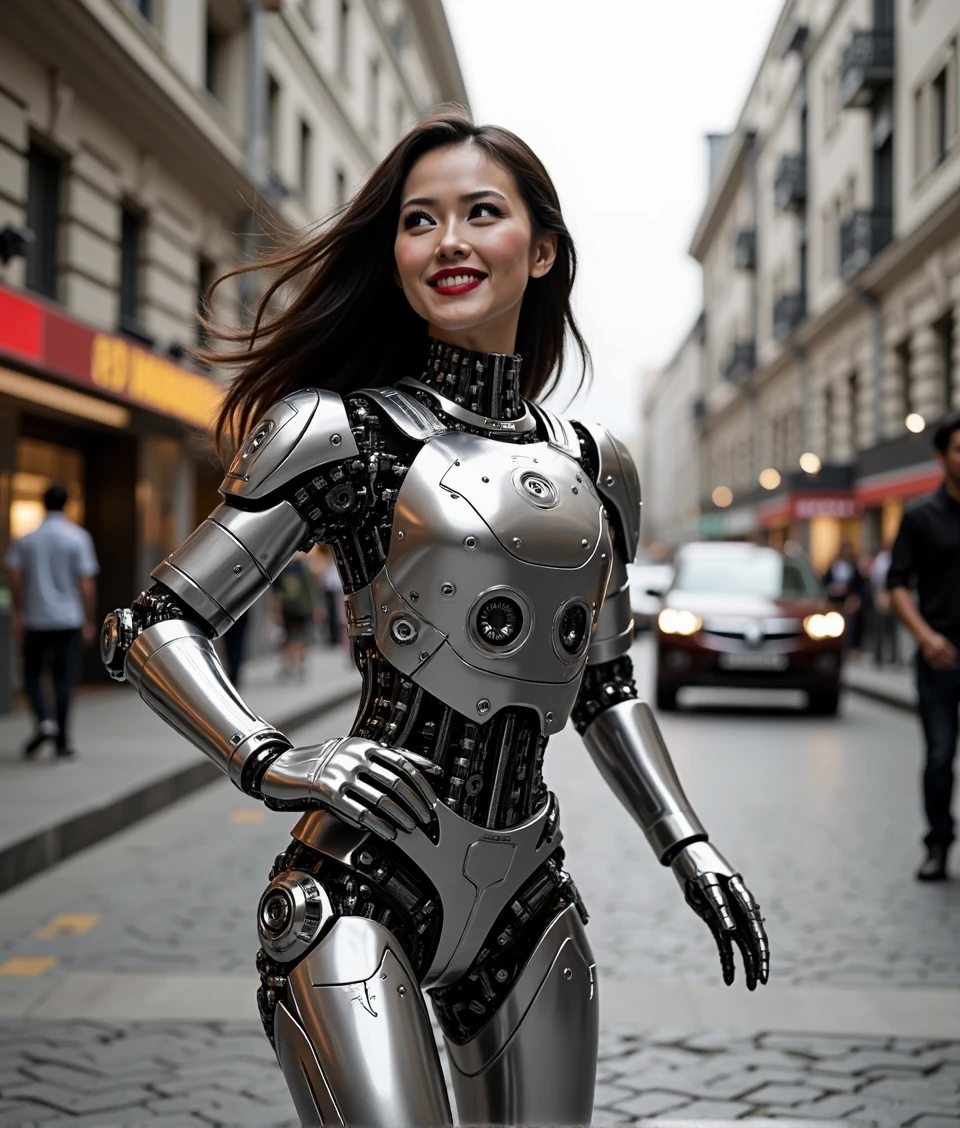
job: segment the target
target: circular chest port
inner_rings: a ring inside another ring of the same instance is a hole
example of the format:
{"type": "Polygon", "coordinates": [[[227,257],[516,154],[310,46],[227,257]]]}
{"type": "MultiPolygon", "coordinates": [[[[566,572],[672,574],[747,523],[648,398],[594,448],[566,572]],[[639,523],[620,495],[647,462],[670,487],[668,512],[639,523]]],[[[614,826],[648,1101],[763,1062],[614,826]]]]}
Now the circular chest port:
{"type": "Polygon", "coordinates": [[[491,657],[502,657],[514,654],[523,646],[530,634],[533,624],[533,611],[526,597],[515,589],[499,586],[482,592],[471,606],[467,616],[467,634],[473,646],[482,653],[491,657]]]}
{"type": "Polygon", "coordinates": [[[538,471],[519,469],[513,474],[513,484],[522,497],[531,504],[541,509],[549,509],[555,507],[559,500],[559,494],[557,488],[551,480],[538,471]]]}
{"type": "Polygon", "coordinates": [[[553,628],[553,644],[555,653],[565,662],[575,661],[583,655],[589,642],[592,622],[592,613],[589,603],[583,597],[573,597],[562,604],[554,617],[553,628]]]}

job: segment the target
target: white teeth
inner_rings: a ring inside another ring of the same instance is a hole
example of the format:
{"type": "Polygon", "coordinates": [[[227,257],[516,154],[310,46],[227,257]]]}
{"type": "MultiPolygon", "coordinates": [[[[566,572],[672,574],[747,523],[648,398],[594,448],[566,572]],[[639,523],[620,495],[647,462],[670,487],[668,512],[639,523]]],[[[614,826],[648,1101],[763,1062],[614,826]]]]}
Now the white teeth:
{"type": "Polygon", "coordinates": [[[438,288],[450,288],[481,280],[479,275],[462,275],[448,276],[439,280],[434,284],[438,288]]]}

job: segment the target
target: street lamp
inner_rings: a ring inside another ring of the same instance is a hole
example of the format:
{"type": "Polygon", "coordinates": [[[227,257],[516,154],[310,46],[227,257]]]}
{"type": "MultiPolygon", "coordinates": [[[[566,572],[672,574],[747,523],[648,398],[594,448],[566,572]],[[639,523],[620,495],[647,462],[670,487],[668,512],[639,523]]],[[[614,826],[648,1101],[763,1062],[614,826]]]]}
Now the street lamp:
{"type": "Polygon", "coordinates": [[[926,428],[926,421],[922,415],[915,412],[906,415],[905,424],[908,430],[916,435],[920,433],[926,428]]]}
{"type": "Polygon", "coordinates": [[[821,460],[814,452],[805,452],[800,456],[799,463],[802,470],[809,475],[813,475],[818,473],[822,466],[821,460]]]}
{"type": "Polygon", "coordinates": [[[712,500],[715,505],[720,508],[728,507],[733,502],[733,494],[731,489],[724,485],[715,487],[712,493],[712,500]]]}
{"type": "Polygon", "coordinates": [[[781,482],[781,475],[775,468],[769,467],[760,472],[759,477],[759,483],[761,487],[767,490],[774,490],[780,486],[781,482]]]}

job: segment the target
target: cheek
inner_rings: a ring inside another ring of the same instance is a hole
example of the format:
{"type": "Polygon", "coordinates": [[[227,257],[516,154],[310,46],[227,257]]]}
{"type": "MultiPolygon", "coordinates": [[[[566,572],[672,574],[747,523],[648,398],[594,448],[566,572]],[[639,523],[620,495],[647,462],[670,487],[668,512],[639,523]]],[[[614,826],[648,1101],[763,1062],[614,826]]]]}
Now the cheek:
{"type": "Polygon", "coordinates": [[[430,252],[425,240],[417,240],[400,238],[395,241],[395,260],[398,272],[403,282],[413,282],[417,280],[422,272],[425,260],[430,258],[430,252]],[[423,247],[417,244],[424,243],[423,247]]]}
{"type": "Polygon", "coordinates": [[[478,250],[491,266],[504,276],[519,275],[526,279],[529,271],[530,234],[521,228],[503,225],[495,229],[491,228],[491,235],[478,250]]]}

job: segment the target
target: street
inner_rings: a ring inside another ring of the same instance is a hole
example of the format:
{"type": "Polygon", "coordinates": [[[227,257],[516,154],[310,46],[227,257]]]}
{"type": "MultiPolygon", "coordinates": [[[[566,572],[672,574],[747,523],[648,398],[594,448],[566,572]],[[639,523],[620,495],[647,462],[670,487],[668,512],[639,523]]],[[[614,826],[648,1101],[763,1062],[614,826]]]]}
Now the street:
{"type": "MultiPolygon", "coordinates": [[[[712,939],[686,906],[671,873],[658,868],[638,829],[610,795],[571,727],[547,751],[547,780],[560,797],[567,863],[591,912],[589,931],[600,973],[602,1029],[595,1125],[630,1123],[653,1117],[684,1121],[771,1117],[925,1128],[960,1127],[960,881],[921,887],[911,877],[919,858],[918,729],[910,714],[849,694],[838,721],[808,718],[787,705],[732,704],[721,696],[663,719],[663,728],[689,795],[717,846],[739,867],[764,909],[773,955],[770,987],[748,995],[741,981],[725,990],[712,939]]],[[[264,811],[225,783],[217,783],[8,892],[0,900],[0,1125],[281,1125],[293,1122],[292,1106],[255,1014],[255,905],[294,818],[264,811]]],[[[352,710],[343,708],[295,734],[302,745],[348,728],[352,710]]],[[[649,668],[648,643],[634,648],[643,679],[649,668]]]]}

